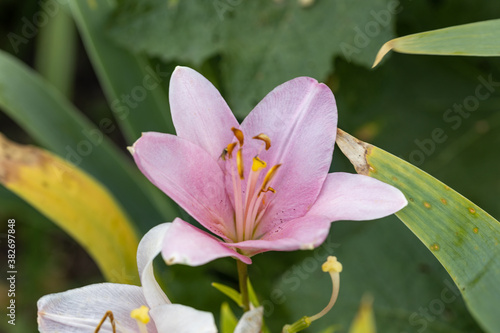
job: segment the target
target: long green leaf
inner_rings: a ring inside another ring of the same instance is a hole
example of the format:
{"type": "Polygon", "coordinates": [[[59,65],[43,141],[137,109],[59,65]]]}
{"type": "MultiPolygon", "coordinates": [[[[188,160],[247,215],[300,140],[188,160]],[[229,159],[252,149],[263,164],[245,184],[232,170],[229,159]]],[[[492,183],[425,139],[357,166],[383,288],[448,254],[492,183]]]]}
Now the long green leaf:
{"type": "Polygon", "coordinates": [[[237,117],[242,118],[270,91],[279,84],[298,76],[309,76],[325,80],[331,73],[335,64],[332,59],[342,55],[347,61],[370,66],[379,45],[393,37],[394,24],[397,2],[392,0],[367,0],[309,1],[309,6],[302,1],[270,1],[266,0],[250,1],[216,0],[212,1],[186,0],[121,0],[109,26],[111,37],[120,45],[136,54],[145,54],[168,62],[173,61],[201,66],[207,72],[203,63],[210,62],[214,67],[226,100],[237,117]],[[371,24],[376,24],[376,34],[368,31],[371,24]],[[216,58],[216,62],[209,60],[216,58]]]}
{"type": "Polygon", "coordinates": [[[500,19],[492,20],[456,26],[435,30],[419,33],[393,39],[383,45],[377,55],[373,67],[377,65],[390,50],[402,53],[417,54],[446,55],[479,56],[500,56],[500,19]]]}
{"type": "Polygon", "coordinates": [[[104,134],[113,128],[112,120],[105,118],[100,120],[100,130],[83,116],[53,87],[22,63],[5,52],[0,51],[0,107],[41,145],[47,148],[85,170],[95,177],[108,187],[134,220],[140,223],[141,230],[145,231],[154,225],[169,217],[160,215],[157,209],[148,197],[152,190],[152,186],[131,162],[104,134]]]}
{"type": "MultiPolygon", "coordinates": [[[[152,66],[144,57],[133,55],[128,51],[116,45],[104,32],[107,28],[107,22],[116,5],[116,1],[112,0],[93,1],[83,0],[70,1],[71,11],[76,22],[89,56],[114,115],[128,143],[132,144],[140,137],[142,132],[154,131],[169,133],[175,133],[169,110],[169,105],[166,92],[163,88],[163,83],[169,80],[171,73],[164,70],[158,65],[152,66]]],[[[169,220],[177,215],[178,211],[174,203],[156,188],[150,188],[149,196],[163,216],[169,220]]]]}
{"type": "Polygon", "coordinates": [[[34,147],[18,145],[0,135],[0,183],[29,203],[63,229],[82,245],[93,258],[108,281],[120,283],[139,283],[139,278],[137,274],[136,255],[138,240],[136,233],[127,217],[111,195],[100,183],[78,168],[47,151],[34,147]]]}
{"type": "Polygon", "coordinates": [[[150,65],[145,58],[133,55],[127,50],[116,45],[112,40],[108,39],[106,34],[107,22],[116,5],[115,0],[90,1],[86,0],[70,1],[71,9],[87,51],[108,101],[123,132],[130,145],[141,136],[141,132],[152,131],[175,133],[169,111],[167,95],[161,84],[169,80],[171,73],[166,72],[159,67],[150,65]]]}
{"type": "Polygon", "coordinates": [[[500,237],[500,223],[476,205],[446,185],[414,166],[374,146],[358,140],[343,131],[338,130],[337,144],[355,167],[357,172],[380,180],[399,188],[405,195],[409,202],[408,206],[396,214],[405,224],[428,248],[447,270],[462,294],[471,313],[486,330],[494,333],[500,326],[500,317],[497,312],[500,305],[500,237]]]}
{"type": "MultiPolygon", "coordinates": [[[[48,21],[47,25],[41,27],[37,42],[37,48],[35,56],[35,68],[39,71],[41,75],[55,87],[65,96],[69,98],[73,95],[73,82],[76,56],[77,38],[75,27],[71,17],[65,9],[61,8],[56,12],[55,16],[48,21]]],[[[54,6],[58,6],[57,2],[53,2],[54,6]]]]}

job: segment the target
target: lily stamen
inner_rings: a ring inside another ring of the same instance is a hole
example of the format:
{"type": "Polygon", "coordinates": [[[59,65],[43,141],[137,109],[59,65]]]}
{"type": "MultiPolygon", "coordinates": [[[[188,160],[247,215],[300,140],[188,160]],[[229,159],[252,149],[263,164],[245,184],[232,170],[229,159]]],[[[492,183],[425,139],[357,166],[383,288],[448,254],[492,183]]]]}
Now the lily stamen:
{"type": "Polygon", "coordinates": [[[261,192],[267,192],[267,186],[272,179],[275,175],[278,169],[281,165],[282,164],[279,164],[275,165],[269,170],[265,176],[264,180],[262,185],[261,192]]]}
{"type": "Polygon", "coordinates": [[[104,323],[107,318],[109,318],[110,322],[111,322],[112,330],[113,333],[116,333],[116,326],[114,318],[112,311],[107,311],[96,328],[94,332],[94,333],[98,333],[104,323]]]}
{"type": "Polygon", "coordinates": [[[253,139],[255,139],[263,141],[265,144],[265,150],[269,150],[269,149],[271,146],[271,141],[269,137],[265,134],[264,133],[260,133],[259,135],[253,137],[253,139]]]}
{"type": "Polygon", "coordinates": [[[238,172],[240,179],[244,179],[244,167],[242,153],[242,149],[240,148],[237,152],[237,154],[236,159],[238,172]]]}
{"type": "Polygon", "coordinates": [[[232,158],[232,153],[237,144],[237,142],[235,142],[228,144],[228,145],[226,149],[227,154],[228,158],[232,158]]]}
{"type": "Polygon", "coordinates": [[[270,187],[266,188],[268,189],[262,190],[262,188],[260,192],[263,193],[269,192],[276,193],[276,190],[274,188],[270,187]]]}
{"type": "Polygon", "coordinates": [[[231,173],[233,184],[234,199],[235,219],[235,227],[236,241],[241,241],[253,238],[257,227],[259,225],[261,213],[266,210],[266,196],[261,194],[266,192],[276,193],[275,189],[269,186],[277,171],[281,164],[275,165],[269,169],[263,179],[261,184],[259,184],[260,173],[267,168],[267,163],[259,157],[260,150],[268,150],[271,146],[271,140],[266,134],[262,133],[253,137],[253,139],[262,141],[263,145],[254,157],[252,163],[250,172],[246,175],[244,167],[243,154],[244,133],[233,126],[231,129],[237,141],[231,143],[227,145],[223,152],[224,160],[228,161],[232,160],[234,150],[237,149],[236,156],[236,163],[229,166],[231,173]],[[241,180],[245,179],[247,177],[245,193],[242,192],[242,185],[241,180]]]}
{"type": "MultiPolygon", "coordinates": [[[[234,221],[234,227],[237,241],[244,238],[243,231],[244,233],[244,227],[240,227],[244,224],[243,210],[243,206],[242,208],[243,203],[241,194],[242,194],[241,177],[235,176],[237,171],[239,174],[239,170],[235,170],[236,166],[235,168],[234,164],[230,166],[234,197],[234,210],[235,214],[234,221]]],[[[231,156],[228,157],[231,159],[231,156]]]]}
{"type": "Polygon", "coordinates": [[[242,147],[244,143],[244,136],[242,131],[234,127],[232,127],[231,130],[232,130],[240,145],[240,147],[242,147]]]}

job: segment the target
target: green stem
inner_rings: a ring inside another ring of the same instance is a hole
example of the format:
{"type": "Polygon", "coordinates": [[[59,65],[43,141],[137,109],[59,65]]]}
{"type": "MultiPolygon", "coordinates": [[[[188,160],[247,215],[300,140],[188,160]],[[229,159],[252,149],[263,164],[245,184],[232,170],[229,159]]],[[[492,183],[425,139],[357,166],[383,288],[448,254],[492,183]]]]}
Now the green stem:
{"type": "Polygon", "coordinates": [[[292,325],[285,325],[283,328],[282,333],[294,333],[299,332],[307,328],[311,325],[312,321],[306,316],[304,316],[292,325]]]}
{"type": "Polygon", "coordinates": [[[243,308],[245,312],[250,310],[249,299],[248,289],[247,284],[248,274],[247,265],[239,260],[237,260],[237,266],[239,281],[240,293],[241,293],[243,308]]]}

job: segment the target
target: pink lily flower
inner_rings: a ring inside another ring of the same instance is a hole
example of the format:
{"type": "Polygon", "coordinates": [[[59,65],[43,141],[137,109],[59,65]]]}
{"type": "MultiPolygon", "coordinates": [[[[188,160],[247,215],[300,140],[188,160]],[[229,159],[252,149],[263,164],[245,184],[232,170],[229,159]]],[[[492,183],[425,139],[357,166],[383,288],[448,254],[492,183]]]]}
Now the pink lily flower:
{"type": "Polygon", "coordinates": [[[337,116],[336,102],[330,88],[312,78],[300,77],[289,81],[275,88],[256,106],[240,125],[217,89],[204,77],[190,68],[177,67],[171,77],[169,97],[172,116],[177,135],[147,132],[130,149],[136,163],[144,175],[214,235],[201,230],[178,218],[174,220],[163,242],[162,255],[168,264],[179,263],[196,266],[218,258],[230,256],[249,264],[251,255],[267,251],[290,251],[300,249],[314,249],[327,238],[331,221],[346,220],[367,220],[381,218],[399,210],[407,204],[405,197],[398,189],[369,177],[345,173],[329,173],[336,136],[337,116]]]}

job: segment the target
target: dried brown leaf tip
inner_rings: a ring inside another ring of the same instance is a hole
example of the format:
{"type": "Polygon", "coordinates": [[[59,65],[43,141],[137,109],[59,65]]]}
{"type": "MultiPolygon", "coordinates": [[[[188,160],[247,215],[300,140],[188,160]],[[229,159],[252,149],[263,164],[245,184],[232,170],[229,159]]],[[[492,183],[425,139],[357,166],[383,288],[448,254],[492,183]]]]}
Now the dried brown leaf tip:
{"type": "Polygon", "coordinates": [[[366,156],[372,146],[362,141],[361,141],[342,130],[337,128],[337,135],[336,142],[339,147],[343,153],[350,161],[353,165],[359,174],[368,175],[371,170],[369,164],[367,163],[366,156]]]}

